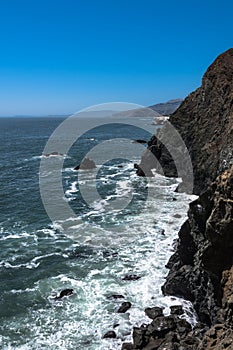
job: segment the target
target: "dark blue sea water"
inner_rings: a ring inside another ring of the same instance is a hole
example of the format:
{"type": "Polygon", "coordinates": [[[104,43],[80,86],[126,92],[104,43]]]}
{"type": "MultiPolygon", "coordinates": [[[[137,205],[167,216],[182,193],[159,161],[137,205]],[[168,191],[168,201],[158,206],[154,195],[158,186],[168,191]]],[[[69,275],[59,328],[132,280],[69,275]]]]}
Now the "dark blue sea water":
{"type": "MultiPolygon", "coordinates": [[[[173,250],[173,241],[184,218],[191,197],[184,194],[173,193],[178,181],[156,175],[153,181],[147,183],[146,179],[137,177],[133,166],[140,158],[140,153],[125,160],[125,154],[97,165],[96,177],[94,186],[91,171],[74,171],[73,169],[92,148],[115,138],[124,138],[129,140],[142,139],[149,140],[151,134],[144,130],[132,127],[132,118],[127,124],[111,124],[95,128],[82,136],[65,155],[51,156],[54,161],[60,157],[63,163],[62,178],[64,193],[63,200],[72,208],[77,220],[67,229],[60,220],[52,222],[42,204],[39,179],[40,164],[46,142],[52,133],[64,119],[54,118],[0,118],[0,125],[0,249],[0,349],[120,349],[122,341],[131,340],[132,326],[149,321],[144,314],[144,308],[148,306],[163,305],[166,312],[170,304],[183,301],[162,296],[160,289],[167,271],[164,266],[173,250]],[[132,308],[124,315],[116,312],[122,301],[109,298],[113,294],[121,294],[132,303],[132,308]],[[129,196],[129,203],[121,210],[111,209],[111,202],[129,196]],[[57,301],[53,297],[64,288],[73,288],[74,295],[57,301]],[[102,335],[116,325],[117,340],[103,340],[102,335]],[[125,281],[121,279],[127,274],[135,274],[142,277],[136,281],[125,281]],[[91,202],[91,196],[96,188],[100,198],[91,202]],[[180,214],[180,218],[175,218],[176,214],[180,214]]],[[[109,143],[108,149],[120,146],[109,143]]],[[[142,123],[151,124],[151,120],[144,119],[142,123]]],[[[51,191],[50,197],[57,195],[51,191]]],[[[190,305],[184,304],[187,311],[190,305]]],[[[139,147],[132,142],[132,147],[139,147]]],[[[125,152],[130,154],[130,149],[125,152]]]]}

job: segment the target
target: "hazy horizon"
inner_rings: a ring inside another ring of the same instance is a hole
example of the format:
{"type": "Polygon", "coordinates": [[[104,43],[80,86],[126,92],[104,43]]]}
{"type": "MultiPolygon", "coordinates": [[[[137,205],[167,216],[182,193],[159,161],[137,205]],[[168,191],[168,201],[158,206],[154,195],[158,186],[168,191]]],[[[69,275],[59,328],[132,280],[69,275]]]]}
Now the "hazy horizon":
{"type": "Polygon", "coordinates": [[[84,1],[44,0],[32,2],[28,0],[17,1],[13,0],[9,2],[2,2],[0,6],[1,51],[0,62],[0,95],[1,103],[0,116],[14,116],[69,115],[89,106],[114,101],[127,102],[148,106],[178,97],[184,98],[201,84],[201,78],[206,69],[220,53],[232,47],[232,33],[231,18],[233,3],[229,0],[204,2],[197,0],[175,2],[168,0],[162,2],[133,0],[112,2],[88,0],[84,1]]]}

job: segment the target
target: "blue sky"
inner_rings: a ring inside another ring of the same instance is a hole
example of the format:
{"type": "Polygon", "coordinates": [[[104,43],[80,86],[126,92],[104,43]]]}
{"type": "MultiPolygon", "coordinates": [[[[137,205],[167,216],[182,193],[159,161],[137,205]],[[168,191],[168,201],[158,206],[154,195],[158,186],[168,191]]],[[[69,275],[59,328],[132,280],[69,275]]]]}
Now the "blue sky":
{"type": "Polygon", "coordinates": [[[0,115],[28,114],[33,115],[60,114],[72,113],[82,108],[99,103],[119,101],[149,105],[172,98],[183,97],[200,85],[203,73],[217,55],[233,46],[233,29],[232,22],[233,0],[188,0],[158,0],[19,0],[1,0],[0,8],[0,115]]]}

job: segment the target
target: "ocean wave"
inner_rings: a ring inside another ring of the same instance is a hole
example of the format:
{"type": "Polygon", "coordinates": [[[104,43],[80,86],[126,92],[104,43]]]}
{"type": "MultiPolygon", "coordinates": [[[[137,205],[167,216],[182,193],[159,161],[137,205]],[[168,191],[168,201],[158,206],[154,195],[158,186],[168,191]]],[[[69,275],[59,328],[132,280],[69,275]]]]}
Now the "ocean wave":
{"type": "MultiPolygon", "coordinates": [[[[34,310],[24,318],[18,318],[18,323],[31,330],[26,340],[21,329],[21,333],[25,344],[13,347],[18,350],[23,346],[32,349],[42,349],[47,346],[52,350],[59,348],[69,350],[75,346],[81,349],[88,346],[89,350],[100,349],[120,349],[122,341],[132,341],[131,331],[133,326],[150,322],[144,311],[145,307],[151,307],[159,305],[164,307],[164,313],[168,315],[170,306],[175,305],[183,305],[185,312],[185,318],[195,324],[195,316],[190,303],[177,298],[163,296],[161,290],[167,270],[164,266],[173,249],[174,231],[168,232],[162,238],[158,227],[154,227],[152,217],[145,217],[141,217],[136,227],[132,226],[127,229],[135,234],[136,242],[117,246],[104,255],[106,246],[93,251],[93,255],[89,254],[86,258],[81,261],[74,259],[69,260],[69,272],[38,281],[35,288],[40,290],[43,295],[47,294],[48,301],[51,305],[49,311],[45,308],[34,310]],[[116,312],[122,302],[107,298],[112,294],[123,294],[126,300],[132,302],[132,308],[125,314],[120,314],[116,312]],[[58,302],[54,302],[53,295],[64,288],[73,288],[75,292],[74,296],[58,302]],[[118,340],[103,340],[102,337],[105,332],[113,328],[114,323],[119,325],[114,328],[117,334],[118,340]],[[129,282],[122,280],[125,275],[133,273],[141,277],[137,281],[129,282]],[[86,271],[82,277],[75,273],[76,270],[86,271]],[[139,226],[147,221],[143,228],[139,226]]],[[[33,258],[34,264],[53,254],[46,254],[33,258]]],[[[181,199],[176,205],[178,212],[184,205],[181,199]]],[[[104,235],[104,231],[98,230],[98,236],[104,235]]],[[[164,219],[168,220],[170,215],[168,211],[164,219]]],[[[13,290],[12,293],[20,294],[20,290],[13,290]]],[[[169,228],[169,224],[164,225],[165,230],[169,228]]],[[[80,243],[76,243],[76,247],[80,249],[80,243]]],[[[71,222],[75,222],[74,218],[70,218],[71,222]]],[[[11,327],[6,323],[3,327],[11,327]]],[[[123,230],[121,234],[128,235],[123,230]]]]}
{"type": "Polygon", "coordinates": [[[78,181],[74,181],[73,183],[72,181],[69,187],[70,188],[65,191],[65,195],[71,195],[78,192],[78,187],[77,189],[78,181]]]}
{"type": "Polygon", "coordinates": [[[0,263],[0,267],[2,267],[8,269],[17,269],[22,268],[33,269],[37,268],[40,264],[41,263],[36,263],[32,261],[31,261],[27,263],[18,264],[14,265],[11,263],[7,261],[1,261],[0,263]]]}

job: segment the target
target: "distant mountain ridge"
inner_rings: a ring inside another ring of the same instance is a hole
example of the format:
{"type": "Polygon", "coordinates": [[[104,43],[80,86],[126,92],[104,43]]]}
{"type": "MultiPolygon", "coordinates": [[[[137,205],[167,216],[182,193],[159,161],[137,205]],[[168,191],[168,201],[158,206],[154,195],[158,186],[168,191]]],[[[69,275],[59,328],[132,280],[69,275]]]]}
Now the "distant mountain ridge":
{"type": "Polygon", "coordinates": [[[152,110],[157,112],[162,115],[168,116],[175,112],[179,106],[180,106],[183,101],[183,99],[179,98],[175,99],[173,99],[163,103],[160,103],[153,105],[147,108],[153,109],[152,110]]]}
{"type": "Polygon", "coordinates": [[[115,115],[119,117],[127,116],[128,117],[150,117],[155,118],[163,116],[168,116],[175,112],[177,108],[182,104],[183,99],[177,98],[179,99],[173,99],[166,102],[160,103],[147,107],[138,108],[124,111],[116,113],[115,115]]]}

